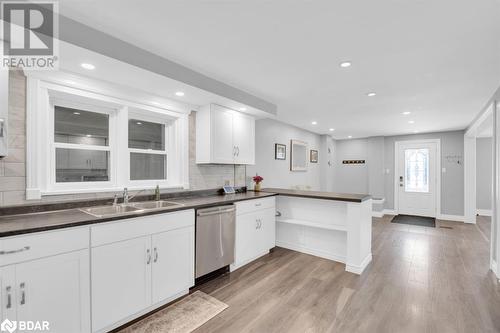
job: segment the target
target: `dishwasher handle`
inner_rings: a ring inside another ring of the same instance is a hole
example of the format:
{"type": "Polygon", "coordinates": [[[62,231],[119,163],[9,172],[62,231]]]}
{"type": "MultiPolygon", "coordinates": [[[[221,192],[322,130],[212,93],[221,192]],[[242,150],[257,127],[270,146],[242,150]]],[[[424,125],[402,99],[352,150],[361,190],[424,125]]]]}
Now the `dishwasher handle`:
{"type": "Polygon", "coordinates": [[[235,207],[221,208],[218,207],[217,209],[213,209],[201,210],[197,212],[197,216],[202,217],[207,216],[216,215],[224,213],[230,213],[235,211],[236,210],[235,207]]]}

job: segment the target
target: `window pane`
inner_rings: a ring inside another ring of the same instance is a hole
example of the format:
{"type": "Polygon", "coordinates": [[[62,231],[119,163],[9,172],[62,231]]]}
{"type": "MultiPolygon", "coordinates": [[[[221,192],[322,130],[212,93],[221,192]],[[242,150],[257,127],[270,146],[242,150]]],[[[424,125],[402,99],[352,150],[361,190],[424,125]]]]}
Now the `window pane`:
{"type": "Polygon", "coordinates": [[[81,182],[104,181],[109,181],[109,151],[101,151],[77,149],[72,149],[56,148],[56,183],[71,182],[81,182]]]}
{"type": "Polygon", "coordinates": [[[165,125],[163,124],[148,122],[136,119],[129,119],[129,148],[145,149],[160,150],[165,150],[165,125]]]}
{"type": "Polygon", "coordinates": [[[109,115],[81,110],[55,106],[55,142],[65,143],[109,146],[109,115]]]}
{"type": "Polygon", "coordinates": [[[429,193],[429,149],[405,149],[405,192],[422,192],[429,193]]]}
{"type": "Polygon", "coordinates": [[[130,180],[155,180],[166,179],[166,155],[152,154],[135,153],[131,153],[130,158],[130,180]]]}

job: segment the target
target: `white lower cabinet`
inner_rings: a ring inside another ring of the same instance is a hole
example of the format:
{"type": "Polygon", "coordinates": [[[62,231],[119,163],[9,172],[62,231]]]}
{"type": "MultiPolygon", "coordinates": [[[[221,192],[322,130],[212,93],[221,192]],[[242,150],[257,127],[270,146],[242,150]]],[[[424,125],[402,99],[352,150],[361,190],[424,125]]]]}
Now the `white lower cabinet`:
{"type": "Polygon", "coordinates": [[[100,226],[92,227],[92,239],[96,246],[92,248],[92,331],[97,332],[105,332],[117,327],[139,316],[188,292],[189,288],[194,285],[194,210],[173,213],[161,214],[138,218],[123,222],[114,222],[100,226]],[[135,238],[128,239],[133,234],[135,238]]]}
{"type": "Polygon", "coordinates": [[[152,236],[153,259],[152,274],[152,298],[153,303],[158,303],[175,295],[181,291],[189,289],[194,283],[194,227],[188,227],[158,234],[152,236]]]}
{"type": "Polygon", "coordinates": [[[88,249],[73,252],[30,261],[0,268],[2,295],[2,321],[6,319],[25,322],[29,321],[42,323],[47,322],[51,332],[90,332],[90,303],[88,249]]]}
{"type": "Polygon", "coordinates": [[[248,263],[269,252],[269,250],[275,246],[275,197],[272,198],[258,199],[246,201],[240,203],[236,203],[237,214],[236,219],[235,258],[235,262],[231,267],[232,271],[248,263]]]}
{"type": "Polygon", "coordinates": [[[194,209],[182,211],[127,219],[89,226],[0,238],[0,319],[15,321],[19,321],[48,322],[50,331],[56,333],[74,333],[107,332],[188,292],[190,287],[194,285],[194,209]]]}
{"type": "Polygon", "coordinates": [[[92,248],[92,323],[94,332],[105,328],[133,314],[137,313],[151,305],[151,236],[146,236],[92,248]]]}
{"type": "Polygon", "coordinates": [[[50,332],[62,333],[73,332],[90,332],[90,273],[89,269],[88,228],[73,228],[68,230],[37,233],[4,238],[0,240],[0,271],[1,321],[8,319],[12,321],[17,321],[18,329],[22,329],[23,323],[29,322],[42,324],[47,321],[50,332]]]}

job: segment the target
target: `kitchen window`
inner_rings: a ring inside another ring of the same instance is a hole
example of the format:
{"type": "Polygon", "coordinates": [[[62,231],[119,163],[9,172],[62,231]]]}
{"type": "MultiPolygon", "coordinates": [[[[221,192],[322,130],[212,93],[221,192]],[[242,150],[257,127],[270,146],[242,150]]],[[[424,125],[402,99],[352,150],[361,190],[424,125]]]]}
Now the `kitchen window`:
{"type": "Polygon", "coordinates": [[[105,113],[85,111],[79,108],[72,108],[54,105],[54,137],[55,159],[55,183],[107,181],[110,181],[110,165],[109,122],[110,115],[105,113]]]}
{"type": "Polygon", "coordinates": [[[146,121],[137,117],[128,121],[128,145],[130,156],[130,181],[145,180],[166,180],[167,176],[167,161],[166,138],[166,123],[146,121]]]}
{"type": "MultiPolygon", "coordinates": [[[[27,172],[26,199],[39,199],[45,195],[78,193],[119,192],[125,187],[131,190],[153,189],[158,185],[162,188],[188,188],[188,110],[174,111],[150,105],[151,97],[139,101],[123,94],[118,87],[116,91],[107,91],[105,95],[88,91],[88,86],[81,90],[74,86],[70,87],[28,76],[27,99],[27,172]],[[118,95],[122,94],[123,98],[114,97],[113,92],[118,95]]],[[[94,84],[91,89],[99,89],[99,84],[94,84]]]]}

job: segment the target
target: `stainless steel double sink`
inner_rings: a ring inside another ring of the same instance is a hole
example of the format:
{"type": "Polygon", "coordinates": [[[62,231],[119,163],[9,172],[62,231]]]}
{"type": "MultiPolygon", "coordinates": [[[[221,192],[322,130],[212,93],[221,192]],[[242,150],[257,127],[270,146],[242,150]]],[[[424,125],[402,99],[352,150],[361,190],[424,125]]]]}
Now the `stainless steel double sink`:
{"type": "Polygon", "coordinates": [[[113,216],[119,216],[139,213],[161,209],[170,208],[180,207],[184,206],[183,204],[169,201],[161,200],[163,201],[149,201],[133,203],[101,206],[91,207],[78,209],[81,211],[88,214],[99,218],[113,216]]]}

